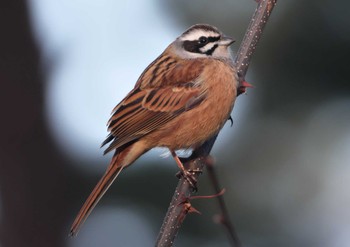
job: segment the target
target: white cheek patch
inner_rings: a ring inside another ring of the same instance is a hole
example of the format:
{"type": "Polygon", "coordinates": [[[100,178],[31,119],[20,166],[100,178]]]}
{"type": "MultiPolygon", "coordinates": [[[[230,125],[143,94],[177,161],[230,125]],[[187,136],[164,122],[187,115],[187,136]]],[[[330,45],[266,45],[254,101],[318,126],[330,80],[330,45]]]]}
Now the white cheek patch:
{"type": "Polygon", "coordinates": [[[216,44],[217,43],[209,43],[203,47],[199,49],[202,53],[204,53],[208,51],[213,48],[216,44]]]}

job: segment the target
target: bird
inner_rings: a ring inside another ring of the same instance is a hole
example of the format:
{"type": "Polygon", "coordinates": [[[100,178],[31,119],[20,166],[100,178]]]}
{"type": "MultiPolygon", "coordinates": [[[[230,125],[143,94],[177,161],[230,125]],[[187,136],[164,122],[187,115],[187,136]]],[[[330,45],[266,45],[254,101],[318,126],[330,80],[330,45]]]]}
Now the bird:
{"type": "Polygon", "coordinates": [[[101,146],[108,145],[103,154],[113,151],[115,152],[103,176],[99,181],[83,205],[71,226],[70,235],[75,236],[80,228],[96,205],[123,169],[130,165],[142,155],[151,149],[157,147],[163,147],[168,148],[184,176],[188,174],[176,153],[180,149],[195,149],[199,147],[206,141],[218,133],[229,118],[240,89],[239,77],[231,54],[230,45],[236,40],[224,34],[217,28],[208,24],[194,24],[172,42],[141,74],[134,87],[126,96],[112,111],[111,116],[107,124],[109,134],[101,146]]]}

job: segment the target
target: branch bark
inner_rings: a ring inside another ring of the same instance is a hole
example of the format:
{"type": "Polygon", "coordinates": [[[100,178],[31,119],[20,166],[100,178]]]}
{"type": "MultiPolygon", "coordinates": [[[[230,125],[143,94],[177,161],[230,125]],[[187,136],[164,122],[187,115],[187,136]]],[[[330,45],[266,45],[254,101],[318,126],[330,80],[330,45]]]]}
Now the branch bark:
{"type": "MultiPolygon", "coordinates": [[[[164,220],[156,242],[156,247],[169,247],[173,246],[174,240],[186,216],[192,209],[189,199],[193,194],[194,192],[186,179],[181,178],[176,189],[164,220]]],[[[251,59],[264,28],[273,9],[277,1],[278,0],[258,0],[258,5],[251,19],[250,25],[249,25],[235,59],[235,64],[241,81],[244,81],[251,59]]],[[[202,145],[199,149],[195,150],[191,157],[184,164],[186,169],[191,170],[197,170],[202,171],[204,166],[206,166],[208,162],[208,157],[218,135],[216,135],[202,145]]],[[[224,225],[233,239],[231,239],[232,246],[239,246],[240,244],[227,214],[226,207],[222,198],[220,202],[221,212],[225,212],[223,215],[225,218],[223,222],[227,222],[224,225]]],[[[218,190],[220,189],[216,178],[216,186],[214,181],[214,187],[218,190]]],[[[197,180],[200,173],[194,173],[193,175],[197,180]]]]}

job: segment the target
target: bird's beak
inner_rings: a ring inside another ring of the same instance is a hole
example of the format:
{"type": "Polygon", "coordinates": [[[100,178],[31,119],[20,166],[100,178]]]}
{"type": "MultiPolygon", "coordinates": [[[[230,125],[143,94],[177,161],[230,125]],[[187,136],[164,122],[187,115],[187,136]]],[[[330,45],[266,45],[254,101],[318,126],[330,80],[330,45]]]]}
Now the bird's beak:
{"type": "Polygon", "coordinates": [[[229,46],[236,41],[234,40],[236,39],[227,36],[223,36],[223,38],[222,36],[219,42],[219,45],[222,46],[229,46]]]}

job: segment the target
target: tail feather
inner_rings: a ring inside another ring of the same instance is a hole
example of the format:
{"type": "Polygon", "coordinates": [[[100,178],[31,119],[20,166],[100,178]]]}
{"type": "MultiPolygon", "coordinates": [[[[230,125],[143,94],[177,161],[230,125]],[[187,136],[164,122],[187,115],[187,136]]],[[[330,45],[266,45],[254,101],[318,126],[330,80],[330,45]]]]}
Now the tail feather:
{"type": "Polygon", "coordinates": [[[88,198],[80,210],[72,225],[70,232],[70,236],[74,236],[78,233],[79,229],[81,226],[85,221],[99,201],[114,181],[118,176],[124,167],[125,166],[119,166],[115,163],[111,163],[110,167],[109,167],[104,175],[97,184],[88,198]]]}
{"type": "Polygon", "coordinates": [[[72,225],[70,232],[70,236],[75,236],[81,226],[99,201],[111,185],[121,172],[123,168],[131,164],[139,157],[149,149],[143,142],[139,141],[130,144],[123,147],[119,147],[112,159],[105,173],[93,190],[92,192],[80,210],[77,216],[72,225]]]}

